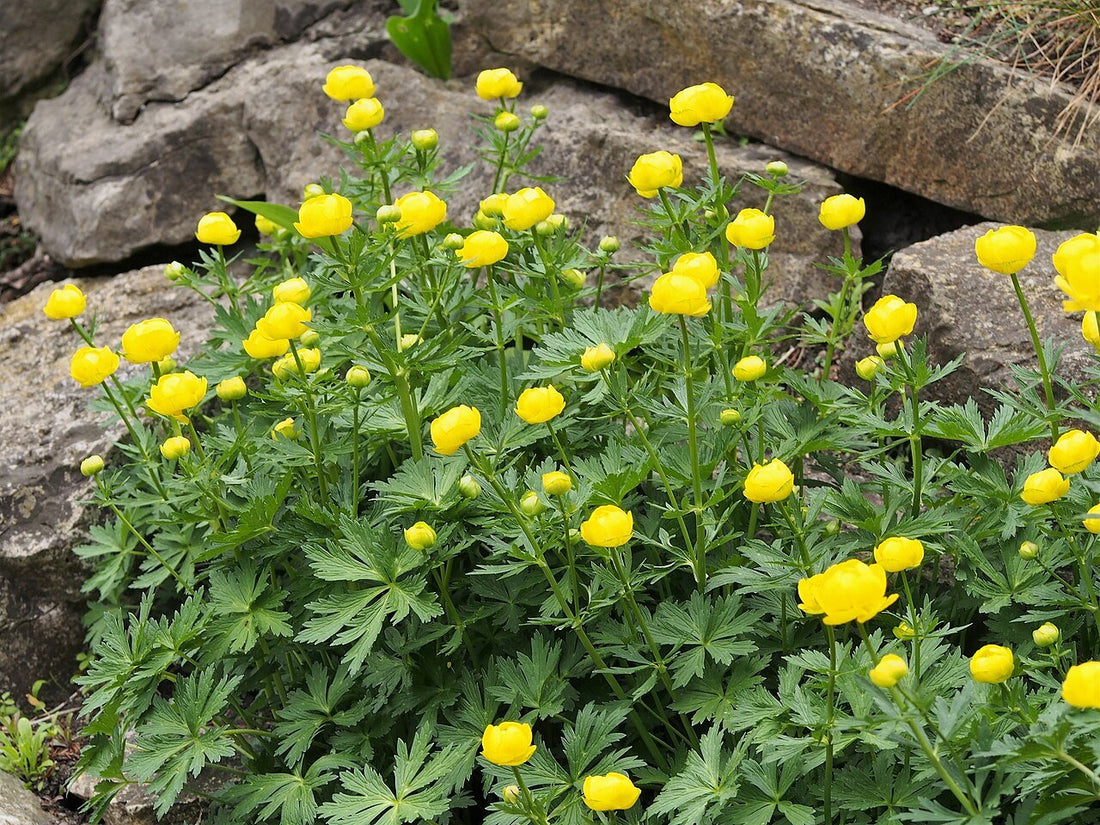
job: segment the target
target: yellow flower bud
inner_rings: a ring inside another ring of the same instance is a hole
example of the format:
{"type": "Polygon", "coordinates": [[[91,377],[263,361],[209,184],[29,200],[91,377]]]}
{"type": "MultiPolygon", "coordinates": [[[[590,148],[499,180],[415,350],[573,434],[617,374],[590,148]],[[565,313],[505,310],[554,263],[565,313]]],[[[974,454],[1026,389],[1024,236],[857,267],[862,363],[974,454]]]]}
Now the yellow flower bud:
{"type": "Polygon", "coordinates": [[[273,305],[257,323],[256,328],[260,335],[272,340],[282,339],[286,340],[298,338],[308,330],[305,324],[312,320],[311,310],[291,302],[281,302],[273,305]]]}
{"type": "Polygon", "coordinates": [[[641,197],[648,198],[656,197],[659,189],[679,187],[683,181],[682,162],[680,156],[663,150],[657,152],[641,155],[635,162],[627,179],[641,197]]]}
{"type": "Polygon", "coordinates": [[[698,317],[708,314],[711,304],[706,295],[706,290],[695,278],[674,272],[669,272],[659,277],[653,286],[649,300],[649,305],[654,311],[665,314],[674,314],[698,317]]]}
{"type": "Polygon", "coordinates": [[[1089,466],[1100,454],[1100,442],[1091,433],[1077,429],[1073,429],[1062,434],[1048,452],[1049,464],[1065,475],[1073,475],[1081,472],[1089,466]]]}
{"type": "Polygon", "coordinates": [[[294,418],[289,417],[273,425],[271,433],[272,439],[277,440],[283,438],[290,440],[297,440],[299,433],[294,418]]]}
{"type": "Polygon", "coordinates": [[[258,232],[262,235],[270,237],[275,235],[280,231],[281,227],[273,221],[262,215],[255,215],[254,223],[258,232]]]}
{"type": "Polygon", "coordinates": [[[573,268],[568,268],[562,271],[561,276],[566,285],[575,290],[583,289],[587,282],[587,277],[585,273],[580,270],[573,268]]]}
{"type": "Polygon", "coordinates": [[[1086,233],[1063,243],[1053,257],[1053,262],[1059,274],[1054,280],[1056,285],[1063,291],[1070,300],[1063,302],[1063,309],[1068,312],[1082,311],[1091,312],[1100,311],[1100,236],[1086,233]]]}
{"type": "Polygon", "coordinates": [[[196,238],[201,244],[220,245],[231,245],[239,239],[241,233],[229,215],[224,212],[214,212],[206,214],[199,220],[196,231],[196,238]]]}
{"type": "Polygon", "coordinates": [[[572,481],[569,475],[560,471],[553,471],[542,475],[543,490],[547,495],[558,496],[568,493],[572,488],[572,481]]]}
{"type": "Polygon", "coordinates": [[[888,572],[896,572],[917,567],[922,563],[924,556],[924,546],[919,540],[900,537],[892,537],[884,540],[874,548],[874,558],[888,572]]]}
{"type": "Polygon", "coordinates": [[[435,450],[442,455],[452,455],[480,433],[481,417],[478,408],[463,405],[452,408],[431,422],[430,431],[435,450]]]}
{"type": "Polygon", "coordinates": [[[533,734],[530,724],[506,721],[498,725],[488,725],[483,734],[481,755],[488,761],[496,765],[512,767],[521,765],[528,761],[537,748],[532,744],[533,734]]]}
{"type": "Polygon", "coordinates": [[[87,477],[91,477],[96,475],[104,469],[105,465],[104,459],[99,455],[92,455],[85,458],[80,465],[80,471],[83,476],[87,477]]]}
{"type": "Polygon", "coordinates": [[[986,268],[1001,274],[1014,274],[1020,271],[1029,263],[1036,253],[1036,238],[1031,231],[1021,226],[1012,225],[990,230],[975,240],[975,252],[978,262],[986,268]]]}
{"type": "Polygon", "coordinates": [[[247,387],[243,378],[238,376],[220,381],[215,388],[215,392],[219,399],[225,402],[229,402],[239,400],[247,395],[247,387]]]}
{"type": "Polygon", "coordinates": [[[788,466],[782,460],[774,459],[762,465],[754,463],[745,480],[744,489],[744,494],[747,499],[755,503],[770,503],[785,500],[793,491],[794,477],[788,466]]]}
{"type": "Polygon", "coordinates": [[[505,68],[483,70],[479,74],[476,81],[476,92],[479,97],[485,100],[508,99],[517,97],[523,89],[523,83],[519,81],[513,72],[505,68]]]}
{"type": "Polygon", "coordinates": [[[100,384],[113,374],[118,369],[120,358],[107,346],[97,348],[86,346],[77,350],[72,357],[70,365],[70,373],[73,379],[85,388],[100,384]]]}
{"type": "Polygon", "coordinates": [[[549,217],[554,212],[555,202],[539,187],[529,187],[520,190],[509,196],[502,209],[502,218],[506,227],[515,231],[521,231],[529,229],[539,222],[549,217]]]}
{"type": "Polygon", "coordinates": [[[903,641],[912,639],[916,636],[914,628],[907,623],[903,621],[896,626],[892,631],[894,636],[898,639],[903,641]]]}
{"type": "Polygon", "coordinates": [[[721,411],[720,416],[720,423],[726,426],[730,426],[739,423],[742,417],[740,412],[736,409],[732,408],[728,408],[721,411]]]}
{"type": "Polygon", "coordinates": [[[893,358],[897,356],[902,347],[902,341],[895,341],[887,343],[881,343],[876,345],[876,349],[879,358],[885,361],[893,358]]]}
{"type": "Polygon", "coordinates": [[[305,200],[299,208],[299,220],[293,224],[301,236],[308,239],[340,235],[352,226],[353,221],[351,201],[341,195],[333,193],[316,195],[305,200]]]}
{"type": "Polygon", "coordinates": [[[516,114],[506,111],[501,111],[494,117],[494,127],[499,131],[506,133],[514,132],[520,128],[521,124],[521,120],[516,114]]]}
{"type": "MultiPolygon", "coordinates": [[[[915,304],[908,303],[894,294],[881,297],[864,316],[864,323],[871,338],[880,344],[888,344],[912,332],[917,318],[917,308],[915,304]]],[[[885,357],[880,351],[880,356],[885,357]]]]}
{"type": "Polygon", "coordinates": [[[471,500],[478,498],[482,491],[480,483],[472,476],[467,474],[460,479],[458,485],[459,492],[462,497],[466,499],[471,500]]]}
{"type": "Polygon", "coordinates": [[[564,410],[565,402],[564,398],[554,386],[550,385],[542,388],[529,388],[522,393],[517,400],[515,412],[523,421],[529,424],[539,424],[549,421],[557,416],[564,410]]]}
{"type": "Polygon", "coordinates": [[[161,376],[157,383],[151,388],[149,397],[146,402],[148,407],[158,414],[168,417],[181,418],[184,411],[198,405],[206,394],[208,384],[206,378],[201,378],[188,371],[161,376]]]}
{"type": "Polygon", "coordinates": [[[582,788],[583,798],[586,806],[595,811],[607,811],[626,810],[634,806],[638,800],[641,792],[628,777],[620,773],[612,772],[603,775],[590,775],[585,778],[582,788]]]}
{"type": "Polygon", "coordinates": [[[582,354],[580,362],[583,369],[588,372],[597,372],[609,366],[614,362],[617,356],[614,350],[605,343],[600,343],[598,346],[586,348],[582,354]]]}
{"type": "Polygon", "coordinates": [[[328,72],[323,88],[323,92],[332,99],[338,101],[354,100],[373,97],[375,93],[375,85],[371,76],[367,70],[359,66],[343,65],[335,68],[328,72]]]}
{"type": "Polygon", "coordinates": [[[1100,709],[1100,661],[1089,661],[1069,667],[1062,687],[1062,698],[1073,707],[1084,709],[1100,709]]]}
{"type": "Polygon", "coordinates": [[[326,193],[325,189],[318,183],[310,183],[303,188],[302,199],[303,201],[307,201],[313,198],[325,195],[326,193]]]}
{"type": "Polygon", "coordinates": [[[819,221],[824,227],[830,230],[838,230],[858,224],[865,217],[865,205],[864,200],[845,193],[829,197],[820,205],[819,221]]]}
{"type": "Polygon", "coordinates": [[[432,192],[423,190],[422,192],[411,192],[397,199],[395,204],[401,211],[401,219],[395,223],[399,237],[406,238],[427,233],[444,221],[447,214],[447,204],[432,192]]]}
{"type": "Polygon", "coordinates": [[[515,804],[520,795],[520,789],[518,785],[511,784],[504,787],[501,793],[504,800],[511,804],[515,804]]]}
{"type": "Polygon", "coordinates": [[[520,500],[520,511],[531,518],[537,516],[546,510],[546,507],[534,491],[529,490],[524,493],[520,500]]]}
{"type": "Polygon", "coordinates": [[[1100,534],[1100,504],[1096,504],[1086,512],[1088,517],[1082,520],[1083,526],[1090,532],[1094,534],[1100,534]]]}
{"type": "Polygon", "coordinates": [[[44,314],[51,320],[58,320],[69,319],[79,316],[86,308],[86,298],[80,289],[74,284],[67,284],[62,287],[52,291],[43,309],[44,314]]]}
{"type": "Polygon", "coordinates": [[[765,168],[766,173],[773,178],[779,178],[786,177],[789,173],[789,169],[788,164],[783,161],[776,160],[768,163],[765,168]]]}
{"type": "Polygon", "coordinates": [[[1049,503],[1061,498],[1069,491],[1070,481],[1062,477],[1058,470],[1052,468],[1029,475],[1025,482],[1021,497],[1029,505],[1039,505],[1049,503]]]}
{"type": "Polygon", "coordinates": [[[993,644],[987,644],[977,650],[970,659],[969,668],[972,676],[977,682],[992,684],[998,684],[1007,681],[1012,675],[1015,664],[1013,653],[1009,648],[993,644]]]}
{"type": "Polygon", "coordinates": [[[716,260],[710,252],[697,253],[689,252],[680,256],[674,264],[671,271],[680,275],[686,275],[695,279],[706,289],[711,289],[717,285],[720,275],[716,260]]]}
{"type": "Polygon", "coordinates": [[[175,460],[180,458],[189,453],[191,449],[191,444],[188,438],[181,436],[174,436],[167,439],[160,445],[159,449],[163,457],[168,460],[175,460]]]}
{"type": "Polygon", "coordinates": [[[868,565],[857,559],[849,559],[832,566],[822,573],[798,581],[799,608],[810,615],[823,615],[823,623],[830,626],[855,621],[865,623],[897,600],[898,594],[886,595],[887,584],[886,571],[878,564],[868,565]]]}
{"type": "Polygon", "coordinates": [[[1031,560],[1037,558],[1039,551],[1039,547],[1035,542],[1029,541],[1023,541],[1018,548],[1018,553],[1020,557],[1026,560],[1031,560]]]}
{"type": "Polygon", "coordinates": [[[460,248],[456,250],[456,255],[465,267],[472,268],[492,265],[505,258],[509,250],[509,246],[505,238],[495,231],[477,230],[469,235],[463,242],[460,248]]]}
{"type": "Polygon", "coordinates": [[[318,346],[320,342],[320,334],[314,330],[308,329],[298,339],[303,346],[314,347],[318,346]]]}
{"type": "Polygon", "coordinates": [[[254,329],[242,344],[245,351],[251,358],[262,359],[281,356],[289,350],[289,339],[272,339],[263,335],[258,329],[254,329]]]}
{"type": "Polygon", "coordinates": [[[857,361],[855,367],[856,373],[861,378],[868,381],[872,380],[879,370],[884,364],[883,358],[878,356],[869,356],[857,361]]]}
{"type": "Polygon", "coordinates": [[[288,302],[302,304],[311,297],[311,289],[308,283],[301,277],[294,277],[280,283],[273,288],[273,298],[276,303],[288,302]]]}
{"type": "Polygon", "coordinates": [[[438,145],[439,136],[435,129],[428,129],[414,130],[410,136],[411,143],[417,151],[426,152],[432,150],[438,145]]]}
{"type": "Polygon", "coordinates": [[[1060,631],[1058,627],[1050,622],[1046,622],[1032,632],[1033,640],[1037,647],[1047,647],[1052,645],[1058,641],[1060,637],[1060,631]]]}
{"type": "Polygon", "coordinates": [[[177,261],[173,261],[165,266],[164,274],[166,278],[171,281],[177,281],[186,271],[186,267],[181,263],[177,261]]]}
{"type": "Polygon", "coordinates": [[[495,193],[481,200],[479,204],[479,210],[487,216],[492,217],[498,217],[502,216],[504,208],[508,200],[508,195],[504,193],[495,193]]]}
{"type": "Polygon", "coordinates": [[[298,350],[296,359],[293,352],[286,353],[272,365],[272,372],[278,379],[284,379],[291,375],[296,374],[312,373],[319,369],[321,360],[321,353],[319,349],[313,348],[302,348],[298,350]]]}
{"type": "Polygon", "coordinates": [[[896,686],[901,679],[908,674],[909,670],[907,663],[899,656],[895,654],[886,654],[880,660],[878,664],[869,671],[869,677],[876,686],[883,688],[890,688],[896,686]]]}
{"type": "Polygon", "coordinates": [[[715,123],[723,120],[728,116],[735,99],[726,93],[722,87],[714,83],[708,82],[685,88],[669,100],[670,118],[679,125],[691,127],[704,123],[715,123]]]}
{"type": "Polygon", "coordinates": [[[345,379],[349,386],[360,389],[366,387],[372,379],[370,372],[367,368],[359,365],[353,365],[348,370],[345,379]]]}
{"type": "Polygon", "coordinates": [[[355,100],[348,108],[342,121],[343,125],[349,130],[357,133],[372,129],[382,122],[385,114],[383,105],[376,97],[355,100]]]}
{"type": "Polygon", "coordinates": [[[759,356],[752,355],[741,358],[734,366],[732,372],[736,380],[743,382],[750,382],[755,381],[763,377],[767,371],[767,365],[765,360],[759,356]]]}
{"type": "Polygon", "coordinates": [[[425,551],[434,546],[437,540],[437,535],[434,529],[424,521],[419,521],[404,530],[404,537],[407,544],[412,548],[419,551],[425,551]]]}
{"type": "Polygon", "coordinates": [[[122,336],[121,343],[122,354],[130,363],[139,364],[160,361],[173,353],[178,347],[180,336],[168,320],[161,318],[153,318],[131,325],[122,336]]]}
{"type": "Polygon", "coordinates": [[[532,106],[530,110],[531,116],[536,120],[543,120],[548,116],[549,112],[547,105],[537,104],[532,106]]]}
{"type": "Polygon", "coordinates": [[[614,505],[603,505],[595,509],[586,521],[581,524],[580,533],[585,542],[594,547],[611,548],[622,546],[631,540],[633,529],[633,515],[614,505]]]}
{"type": "Polygon", "coordinates": [[[731,223],[727,225],[725,233],[727,240],[736,247],[756,250],[764,249],[775,240],[774,217],[752,207],[741,210],[731,223]]]}

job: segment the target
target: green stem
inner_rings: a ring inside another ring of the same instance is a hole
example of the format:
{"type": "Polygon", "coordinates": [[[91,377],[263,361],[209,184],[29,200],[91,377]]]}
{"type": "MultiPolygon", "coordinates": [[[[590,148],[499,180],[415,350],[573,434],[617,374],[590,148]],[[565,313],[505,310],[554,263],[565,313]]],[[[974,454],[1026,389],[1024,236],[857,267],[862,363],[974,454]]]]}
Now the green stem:
{"type": "Polygon", "coordinates": [[[1010,277],[1019,303],[1027,324],[1036,356],[1042,379],[1052,440],[1056,441],[1059,435],[1057,422],[1055,416],[1055,403],[1050,372],[1046,360],[1042,345],[1033,316],[1017,275],[1013,273],[1010,277]]]}
{"type": "Polygon", "coordinates": [[[390,376],[394,383],[402,409],[407,431],[409,436],[412,459],[419,461],[423,456],[421,425],[418,408],[413,398],[406,370],[397,366],[386,350],[377,332],[372,325],[365,325],[365,330],[372,341],[390,376]]]}
{"type": "Polygon", "coordinates": [[[503,311],[499,299],[492,266],[486,266],[485,270],[488,290],[492,304],[493,319],[498,360],[500,385],[500,400],[501,420],[503,421],[509,405],[509,380],[505,352],[503,329],[503,311]]]}
{"type": "Polygon", "coordinates": [[[552,299],[554,306],[554,315],[561,324],[565,324],[565,308],[562,301],[557,273],[552,269],[545,250],[537,231],[533,227],[531,233],[538,254],[543,266],[544,274],[550,286],[552,299]]]}
{"type": "Polygon", "coordinates": [[[580,606],[580,590],[579,579],[576,567],[576,558],[573,544],[570,534],[570,524],[569,515],[567,511],[564,496],[556,496],[556,500],[562,518],[563,538],[566,551],[566,559],[573,605],[579,612],[580,606]]]}
{"type": "Polygon", "coordinates": [[[696,535],[693,555],[696,579],[700,592],[705,592],[706,572],[706,549],[702,515],[703,509],[702,483],[698,444],[694,384],[691,353],[690,338],[685,317],[678,314],[682,342],[683,362],[686,385],[686,397],[688,424],[688,436],[694,498],[693,509],[696,521],[696,535]]]}
{"type": "Polygon", "coordinates": [[[545,422],[551,436],[562,458],[565,467],[569,475],[575,483],[577,479],[571,466],[568,455],[552,423],[549,420],[545,422]]]}
{"type": "Polygon", "coordinates": [[[912,427],[909,434],[909,440],[913,474],[913,495],[911,509],[911,515],[915,518],[920,515],[923,480],[923,450],[921,438],[921,431],[922,425],[920,413],[919,391],[914,373],[904,349],[899,342],[895,342],[897,353],[897,357],[906,375],[911,393],[908,400],[910,404],[912,421],[912,427]]]}
{"type": "Polygon", "coordinates": [[[679,233],[685,245],[690,245],[688,240],[687,233],[673,211],[673,207],[662,187],[658,192],[659,197],[671,223],[672,228],[679,233]]]}
{"type": "Polygon", "coordinates": [[[701,126],[708,155],[708,162],[712,181],[716,191],[717,191],[720,185],[720,174],[710,124],[704,121],[701,126]]]}
{"type": "Polygon", "coordinates": [[[913,643],[913,671],[914,681],[919,683],[921,671],[920,661],[922,636],[919,621],[916,614],[916,607],[905,570],[901,572],[901,578],[909,609],[910,622],[914,632],[913,643]]]}
{"type": "Polygon", "coordinates": [[[503,189],[503,184],[506,179],[502,180],[507,153],[507,149],[510,138],[510,133],[505,132],[503,142],[494,174],[492,189],[492,194],[499,194],[503,189]]]}
{"type": "Polygon", "coordinates": [[[355,386],[354,391],[353,419],[352,424],[352,481],[350,509],[350,514],[353,519],[358,516],[360,475],[360,410],[361,388],[355,386]]]}
{"type": "Polygon", "coordinates": [[[825,825],[832,825],[832,785],[834,761],[833,728],[835,713],[835,690],[837,670],[837,650],[835,632],[833,626],[825,625],[826,632],[830,648],[830,667],[827,688],[826,706],[827,712],[825,738],[826,752],[824,794],[824,819],[825,825]]]}
{"type": "Polygon", "coordinates": [[[328,486],[320,451],[320,441],[312,388],[309,384],[309,380],[294,340],[289,338],[289,343],[292,355],[297,367],[298,374],[306,385],[305,400],[305,408],[310,431],[309,437],[319,482],[322,501],[329,501],[328,486]]]}

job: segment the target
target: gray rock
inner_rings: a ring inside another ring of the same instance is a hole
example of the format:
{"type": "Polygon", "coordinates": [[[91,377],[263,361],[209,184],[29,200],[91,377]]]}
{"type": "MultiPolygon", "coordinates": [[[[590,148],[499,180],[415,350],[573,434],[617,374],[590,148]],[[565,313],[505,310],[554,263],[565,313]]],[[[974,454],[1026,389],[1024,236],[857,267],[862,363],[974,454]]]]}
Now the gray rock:
{"type": "MultiPolygon", "coordinates": [[[[117,425],[104,431],[102,418],[86,409],[94,391],[80,389],[68,374],[70,356],[81,343],[65,322],[47,320],[40,310],[54,285],[45,284],[0,309],[0,340],[9,379],[0,398],[0,689],[22,695],[36,679],[47,679],[51,696],[66,696],[72,691],[68,683],[75,670],[75,655],[83,646],[82,616],[85,601],[79,589],[88,572],[70,549],[84,540],[88,524],[100,516],[83,504],[92,484],[78,473],[78,464],[88,454],[105,453],[122,429],[117,425]]],[[[168,317],[183,333],[181,353],[191,352],[202,342],[213,318],[208,305],[188,290],[169,287],[161,267],[150,267],[109,278],[77,280],[88,296],[89,314],[95,309],[99,324],[96,339],[117,346],[122,332],[133,322],[156,316],[168,317]]]]}
{"type": "MultiPolygon", "coordinates": [[[[904,249],[895,255],[883,284],[883,294],[893,293],[917,304],[919,311],[916,333],[928,335],[930,356],[934,363],[945,363],[965,352],[966,356],[959,370],[929,389],[929,394],[951,403],[962,403],[972,396],[987,415],[998,405],[981,387],[1012,388],[1010,365],[1018,364],[1037,369],[1033,346],[1009,276],[986,271],[975,259],[973,240],[997,225],[988,223],[964,228],[904,249]]],[[[1032,262],[1018,275],[1042,339],[1052,338],[1065,347],[1057,373],[1070,381],[1080,380],[1091,357],[1091,347],[1082,339],[1080,314],[1068,315],[1062,309],[1063,294],[1053,285],[1054,270],[1050,258],[1060,243],[1077,233],[1037,231],[1038,251],[1032,262]]]]}
{"type": "Polygon", "coordinates": [[[0,825],[50,825],[55,821],[41,807],[36,796],[24,787],[23,783],[16,777],[6,773],[0,773],[0,825]]]}
{"type": "Polygon", "coordinates": [[[628,90],[663,104],[682,87],[710,80],[719,82],[738,97],[728,125],[734,130],[840,170],[884,182],[942,203],[995,219],[1033,225],[1055,223],[1092,228],[1100,218],[1100,129],[1069,136],[1058,131],[1058,115],[1072,98],[1066,89],[983,60],[965,64],[931,85],[912,106],[896,105],[948,51],[930,32],[837,0],[747,0],[735,3],[718,0],[462,0],[464,29],[483,33],[497,51],[496,61],[507,66],[526,60],[580,78],[628,90]]]}

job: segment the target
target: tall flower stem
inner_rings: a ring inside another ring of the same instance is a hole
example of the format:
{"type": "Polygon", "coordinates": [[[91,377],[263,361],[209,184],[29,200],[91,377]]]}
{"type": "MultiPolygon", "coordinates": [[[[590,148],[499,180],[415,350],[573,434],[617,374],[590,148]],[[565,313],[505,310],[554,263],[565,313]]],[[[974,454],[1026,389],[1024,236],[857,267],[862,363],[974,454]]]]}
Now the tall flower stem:
{"type": "Polygon", "coordinates": [[[565,467],[570,477],[576,482],[576,476],[573,470],[566,450],[557,432],[549,420],[545,422],[549,432],[562,458],[565,467]]]}
{"type": "Polygon", "coordinates": [[[695,576],[700,593],[705,591],[706,573],[706,551],[702,513],[703,509],[703,500],[701,470],[699,456],[694,381],[691,352],[690,338],[686,320],[683,315],[678,315],[681,334],[686,390],[686,402],[687,408],[689,452],[692,474],[694,501],[693,509],[696,520],[696,533],[693,557],[695,576]]]}
{"type": "Polygon", "coordinates": [[[500,383],[500,400],[501,418],[502,420],[509,406],[509,382],[505,351],[503,328],[503,310],[500,303],[492,266],[485,267],[487,286],[492,304],[493,320],[498,360],[500,383]]]}
{"type": "Polygon", "coordinates": [[[557,274],[552,268],[541,239],[537,231],[533,227],[531,233],[536,250],[543,265],[544,275],[550,285],[551,295],[555,310],[554,314],[561,324],[565,324],[565,308],[563,304],[557,274]]]}
{"type": "Polygon", "coordinates": [[[351,517],[355,519],[358,515],[360,475],[360,412],[361,388],[357,386],[354,389],[354,396],[352,428],[352,477],[351,500],[349,509],[351,517]]]}
{"type": "Polygon", "coordinates": [[[658,194],[664,209],[669,218],[672,228],[679,233],[684,243],[688,243],[687,233],[679,220],[676,216],[671,203],[663,188],[658,189],[658,194]]]}
{"type": "Polygon", "coordinates": [[[306,384],[305,403],[305,408],[310,431],[309,437],[323,502],[329,500],[328,486],[320,451],[320,445],[319,432],[312,389],[308,384],[307,373],[301,360],[298,349],[293,339],[289,339],[290,349],[297,368],[298,374],[306,384]]]}
{"type": "Polygon", "coordinates": [[[1039,334],[1025,294],[1016,273],[1012,273],[1010,277],[1019,303],[1029,330],[1042,379],[1049,423],[1051,431],[1051,438],[1056,441],[1059,435],[1058,426],[1054,416],[1055,406],[1051,375],[1046,360],[1039,334]]]}
{"type": "Polygon", "coordinates": [[[911,626],[914,632],[913,643],[913,671],[914,681],[919,682],[921,670],[920,662],[922,635],[919,622],[917,618],[916,605],[913,598],[908,578],[905,571],[901,571],[900,575],[908,606],[911,626]]]}
{"type": "Polygon", "coordinates": [[[915,519],[920,513],[923,482],[923,448],[921,438],[921,432],[922,424],[920,412],[919,390],[916,381],[916,377],[899,338],[895,343],[898,358],[906,377],[911,392],[909,398],[912,422],[909,438],[913,477],[913,493],[911,509],[911,514],[915,519]]]}
{"type": "Polygon", "coordinates": [[[824,790],[824,819],[825,825],[832,825],[831,795],[834,763],[833,728],[835,713],[835,690],[837,671],[837,650],[835,632],[833,626],[825,625],[826,632],[830,648],[830,665],[827,688],[826,708],[827,712],[825,736],[826,756],[824,790]]]}
{"type": "Polygon", "coordinates": [[[570,525],[569,514],[566,507],[565,496],[555,496],[556,501],[562,520],[562,530],[563,540],[566,551],[566,561],[568,568],[569,581],[572,598],[571,602],[575,609],[579,610],[580,596],[580,588],[576,565],[576,558],[573,541],[570,534],[570,525]]]}
{"type": "Polygon", "coordinates": [[[414,460],[420,460],[423,455],[421,424],[418,407],[413,397],[406,370],[397,366],[387,351],[373,326],[368,324],[364,328],[375,347],[393,381],[401,405],[410,442],[411,453],[414,460]]]}

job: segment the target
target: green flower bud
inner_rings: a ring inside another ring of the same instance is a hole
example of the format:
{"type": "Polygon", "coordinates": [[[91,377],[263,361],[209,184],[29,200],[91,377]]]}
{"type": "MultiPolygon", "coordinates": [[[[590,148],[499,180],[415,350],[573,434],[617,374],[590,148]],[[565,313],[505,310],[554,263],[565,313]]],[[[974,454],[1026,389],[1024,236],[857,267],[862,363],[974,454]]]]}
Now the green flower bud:
{"type": "Polygon", "coordinates": [[[437,535],[434,529],[425,522],[419,521],[404,530],[404,537],[406,542],[411,548],[421,551],[425,551],[431,548],[436,543],[437,535]]]}
{"type": "Polygon", "coordinates": [[[348,370],[345,379],[348,384],[355,388],[364,388],[371,382],[371,376],[367,368],[359,365],[353,365],[348,370]]]}
{"type": "Polygon", "coordinates": [[[323,187],[316,183],[311,183],[304,187],[302,196],[305,201],[315,197],[326,194],[326,193],[323,187]]]}
{"type": "Polygon", "coordinates": [[[99,455],[91,455],[84,459],[80,465],[80,471],[84,477],[91,477],[97,474],[103,470],[105,466],[103,458],[99,455]]]}
{"type": "Polygon", "coordinates": [[[781,178],[787,176],[789,172],[789,167],[785,162],[776,160],[768,163],[765,168],[767,174],[775,178],[781,178]]]}
{"type": "Polygon", "coordinates": [[[493,218],[479,210],[474,217],[473,224],[475,228],[483,230],[493,230],[497,228],[498,222],[493,218]]]}
{"type": "Polygon", "coordinates": [[[520,506],[521,511],[527,516],[534,517],[542,513],[546,508],[545,506],[534,491],[529,490],[521,497],[520,506]]]}
{"type": "Polygon", "coordinates": [[[314,330],[308,330],[300,336],[299,340],[302,345],[306,347],[316,347],[320,341],[320,335],[314,330]]]}
{"type": "Polygon", "coordinates": [[[517,785],[513,784],[504,787],[502,791],[502,796],[505,801],[511,804],[515,804],[520,795],[520,789],[517,785]]]}
{"type": "Polygon", "coordinates": [[[167,279],[171,281],[175,281],[182,277],[186,270],[186,267],[181,263],[177,261],[173,261],[166,265],[164,270],[164,274],[167,279]]]}
{"type": "Polygon", "coordinates": [[[466,474],[459,480],[458,487],[460,494],[464,498],[471,500],[478,498],[482,492],[482,488],[479,482],[473,476],[466,474]]]}
{"type": "Polygon", "coordinates": [[[429,151],[437,146],[439,138],[437,132],[433,129],[423,129],[421,130],[414,130],[411,134],[411,142],[416,149],[423,152],[429,151]]]}
{"type": "Polygon", "coordinates": [[[519,129],[521,125],[520,118],[512,112],[502,111],[495,116],[494,125],[497,130],[507,133],[513,132],[519,129]]]}
{"type": "Polygon", "coordinates": [[[161,374],[165,374],[173,372],[177,366],[177,362],[170,356],[167,356],[156,363],[161,374]]]}
{"type": "Polygon", "coordinates": [[[720,423],[727,426],[733,425],[740,422],[742,416],[737,409],[727,408],[720,413],[720,423]]]}
{"type": "Polygon", "coordinates": [[[1033,640],[1037,647],[1047,647],[1052,645],[1058,641],[1060,637],[1060,631],[1058,627],[1050,622],[1046,622],[1037,629],[1033,631],[1033,640]]]}
{"type": "Polygon", "coordinates": [[[841,529],[841,525],[839,521],[835,519],[831,519],[825,522],[825,534],[829,536],[833,536],[838,535],[841,529]]]}
{"type": "Polygon", "coordinates": [[[562,270],[562,278],[572,289],[579,290],[585,286],[587,279],[585,273],[573,268],[562,270]]]}
{"type": "Polygon", "coordinates": [[[599,243],[599,249],[608,254],[612,254],[620,250],[620,242],[618,238],[614,236],[604,236],[599,243]]]}
{"type": "Polygon", "coordinates": [[[376,219],[379,224],[386,224],[395,223],[401,220],[401,212],[400,208],[392,204],[387,204],[379,207],[376,212],[376,219]]]}
{"type": "Polygon", "coordinates": [[[1033,560],[1038,556],[1039,548],[1037,544],[1031,541],[1024,541],[1019,547],[1018,552],[1020,557],[1026,560],[1033,560]]]}
{"type": "Polygon", "coordinates": [[[221,381],[217,384],[215,390],[218,398],[224,402],[239,400],[247,395],[247,387],[243,378],[238,376],[221,381]]]}
{"type": "Polygon", "coordinates": [[[537,120],[543,120],[548,116],[549,110],[545,105],[537,104],[530,109],[530,113],[533,118],[537,120]]]}
{"type": "Polygon", "coordinates": [[[453,251],[459,249],[461,249],[465,242],[463,237],[457,233],[450,233],[443,239],[443,247],[448,250],[453,251]]]}

